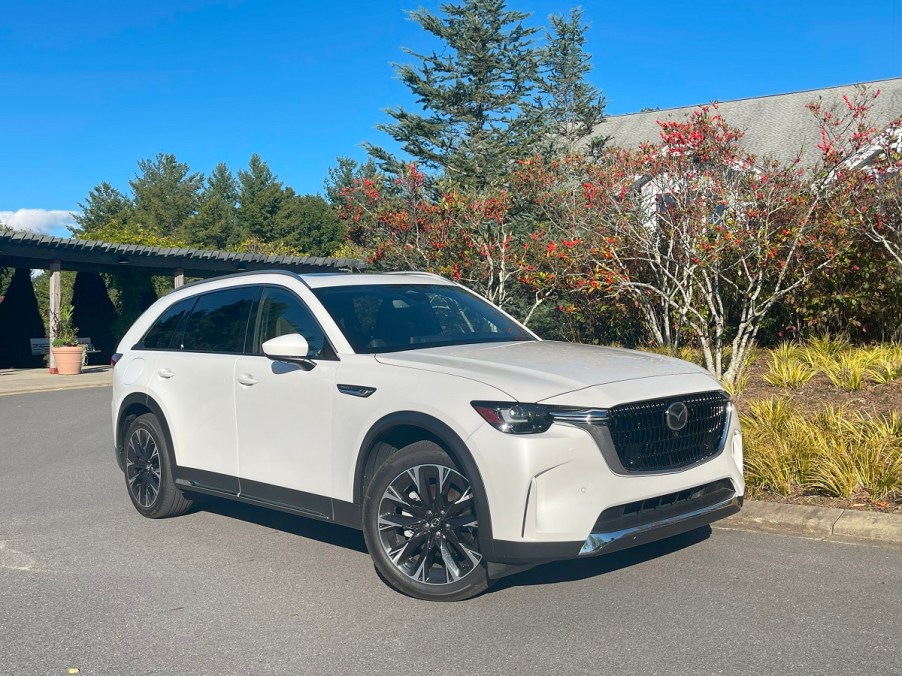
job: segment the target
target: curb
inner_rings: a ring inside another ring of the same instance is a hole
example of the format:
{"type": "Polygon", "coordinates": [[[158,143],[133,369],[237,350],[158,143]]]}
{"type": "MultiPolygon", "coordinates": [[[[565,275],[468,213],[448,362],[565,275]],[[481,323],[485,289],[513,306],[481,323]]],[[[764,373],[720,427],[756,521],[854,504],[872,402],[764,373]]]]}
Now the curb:
{"type": "Polygon", "coordinates": [[[110,386],[112,382],[112,372],[110,367],[104,366],[88,366],[79,375],[65,376],[50,374],[47,368],[35,369],[0,369],[0,396],[28,394],[42,392],[50,392],[110,386]]]}
{"type": "Polygon", "coordinates": [[[874,544],[902,544],[902,514],[894,514],[757,501],[746,501],[739,513],[715,523],[714,527],[780,533],[822,539],[869,541],[874,544]]]}
{"type": "Polygon", "coordinates": [[[15,389],[4,389],[0,390],[0,397],[14,395],[47,392],[52,392],[103,387],[110,387],[112,383],[104,382],[87,382],[78,384],[57,386],[47,385],[41,385],[30,387],[26,386],[15,389]]]}

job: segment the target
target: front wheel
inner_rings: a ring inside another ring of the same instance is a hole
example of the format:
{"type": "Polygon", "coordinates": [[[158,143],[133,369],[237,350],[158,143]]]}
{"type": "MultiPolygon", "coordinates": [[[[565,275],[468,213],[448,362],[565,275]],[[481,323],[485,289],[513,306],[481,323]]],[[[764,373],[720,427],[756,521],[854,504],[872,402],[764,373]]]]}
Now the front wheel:
{"type": "Polygon", "coordinates": [[[485,563],[479,549],[477,517],[473,486],[466,476],[436,443],[421,441],[401,449],[378,468],[367,489],[363,507],[364,537],[376,567],[386,581],[404,594],[425,600],[454,601],[470,598],[484,591],[488,585],[485,563]]]}

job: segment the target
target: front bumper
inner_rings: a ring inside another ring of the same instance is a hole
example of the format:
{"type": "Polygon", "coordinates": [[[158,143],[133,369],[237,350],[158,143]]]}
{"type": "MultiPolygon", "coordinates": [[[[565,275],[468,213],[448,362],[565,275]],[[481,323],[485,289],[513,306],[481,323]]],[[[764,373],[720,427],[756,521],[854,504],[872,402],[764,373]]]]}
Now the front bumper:
{"type": "Polygon", "coordinates": [[[743,496],[732,494],[727,497],[715,495],[715,500],[699,501],[695,505],[688,503],[684,508],[672,510],[661,518],[643,521],[635,525],[615,530],[600,530],[591,532],[585,541],[565,542],[532,542],[495,540],[489,544],[490,549],[486,554],[488,559],[497,563],[525,566],[561,560],[587,557],[615,552],[692,531],[739,512],[744,500],[743,496]]]}
{"type": "Polygon", "coordinates": [[[526,565],[616,551],[698,528],[738,511],[744,494],[742,440],[736,413],[731,410],[720,452],[699,464],[674,471],[648,474],[614,472],[595,439],[584,429],[565,424],[554,424],[546,433],[535,435],[506,435],[486,425],[466,440],[479,465],[490,512],[491,534],[479,542],[486,560],[513,565],[526,565]],[[716,485],[718,490],[700,497],[692,492],[716,485]]]}
{"type": "Polygon", "coordinates": [[[581,547],[578,556],[583,557],[613,552],[691,531],[736,513],[740,511],[743,501],[743,496],[734,496],[710,506],[701,508],[656,522],[612,532],[592,532],[581,547]]]}

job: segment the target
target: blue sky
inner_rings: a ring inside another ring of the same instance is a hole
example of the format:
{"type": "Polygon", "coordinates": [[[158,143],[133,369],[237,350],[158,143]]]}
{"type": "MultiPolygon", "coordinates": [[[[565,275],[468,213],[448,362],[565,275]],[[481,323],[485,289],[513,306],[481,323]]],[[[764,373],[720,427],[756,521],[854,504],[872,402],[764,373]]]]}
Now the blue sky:
{"type": "MultiPolygon", "coordinates": [[[[321,2],[253,0],[157,0],[153,2],[0,0],[0,148],[0,220],[18,227],[59,234],[93,185],[105,180],[125,191],[140,159],[168,151],[205,174],[223,160],[234,170],[245,167],[251,154],[257,151],[284,182],[302,193],[320,193],[327,170],[341,154],[363,159],[362,141],[388,144],[388,138],[373,127],[387,119],[383,108],[412,103],[405,88],[395,79],[391,62],[407,61],[402,46],[425,52],[435,46],[418,26],[406,19],[405,9],[439,7],[435,0],[386,0],[321,2]]],[[[645,2],[582,0],[594,64],[592,80],[607,96],[609,115],[634,112],[646,106],[666,108],[902,76],[900,0],[828,0],[645,2]]],[[[533,13],[529,23],[545,26],[547,14],[568,12],[572,4],[542,0],[509,0],[508,7],[533,13]]]]}

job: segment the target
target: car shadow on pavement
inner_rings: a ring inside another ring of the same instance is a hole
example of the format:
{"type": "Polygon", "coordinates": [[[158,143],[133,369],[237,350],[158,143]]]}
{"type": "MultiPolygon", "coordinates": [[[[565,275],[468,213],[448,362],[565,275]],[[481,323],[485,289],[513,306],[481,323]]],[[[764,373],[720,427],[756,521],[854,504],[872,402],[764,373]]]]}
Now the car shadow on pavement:
{"type": "Polygon", "coordinates": [[[710,526],[705,526],[689,532],[623,551],[581,559],[566,560],[546,564],[503,578],[489,588],[489,594],[511,587],[531,585],[541,585],[585,579],[609,573],[674,553],[680,550],[702,542],[710,537],[712,530],[710,526]]]}
{"type": "Polygon", "coordinates": [[[200,495],[194,506],[194,511],[205,511],[259,525],[264,527],[315,540],[363,553],[367,553],[362,532],[357,530],[332,523],[239,502],[200,495]]]}
{"type": "MultiPolygon", "coordinates": [[[[488,595],[511,587],[552,584],[580,580],[602,575],[668,555],[707,540],[713,531],[709,525],[693,531],[623,551],[589,558],[560,561],[546,564],[500,579],[488,589],[488,595]]],[[[336,524],[239,502],[198,495],[193,511],[204,511],[220,515],[362,553],[368,553],[361,531],[336,524]]]]}

